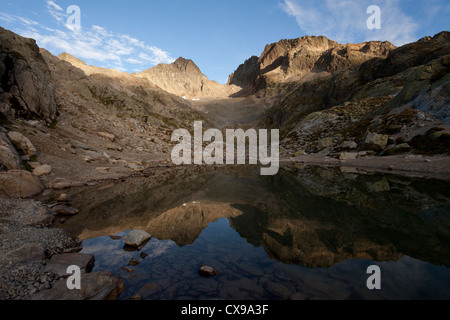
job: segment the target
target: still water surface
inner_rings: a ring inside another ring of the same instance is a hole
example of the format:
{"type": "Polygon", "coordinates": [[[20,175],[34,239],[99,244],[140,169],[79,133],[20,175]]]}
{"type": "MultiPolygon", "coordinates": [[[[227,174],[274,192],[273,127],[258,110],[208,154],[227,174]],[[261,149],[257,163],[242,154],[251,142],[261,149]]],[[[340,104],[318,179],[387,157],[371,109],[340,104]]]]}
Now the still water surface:
{"type": "Polygon", "coordinates": [[[260,177],[258,168],[186,168],[166,174],[156,180],[140,179],[113,183],[74,192],[75,204],[82,209],[79,215],[66,222],[64,227],[83,240],[83,252],[96,255],[95,271],[109,271],[122,277],[126,284],[123,300],[138,294],[144,299],[160,300],[187,299],[230,299],[249,300],[272,299],[450,299],[450,183],[446,181],[359,172],[355,170],[286,165],[276,177],[260,177]],[[131,251],[125,247],[122,238],[132,229],[145,229],[154,236],[141,250],[131,251]],[[381,268],[381,290],[370,291],[367,287],[367,268],[374,264],[381,268]],[[219,275],[209,278],[200,277],[198,271],[202,264],[210,265],[218,271],[219,275]],[[140,263],[136,266],[127,266],[132,257],[140,263]]]}

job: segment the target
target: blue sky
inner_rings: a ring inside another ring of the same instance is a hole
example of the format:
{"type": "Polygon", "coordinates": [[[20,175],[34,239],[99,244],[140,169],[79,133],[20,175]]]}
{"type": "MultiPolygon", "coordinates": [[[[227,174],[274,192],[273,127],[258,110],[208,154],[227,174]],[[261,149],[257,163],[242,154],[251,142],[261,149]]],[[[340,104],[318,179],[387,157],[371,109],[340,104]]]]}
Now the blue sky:
{"type": "Polygon", "coordinates": [[[240,64],[253,55],[260,56],[266,44],[307,35],[323,35],[342,43],[356,43],[371,40],[388,40],[399,46],[442,31],[449,30],[450,2],[446,0],[231,0],[224,1],[210,0],[166,0],[162,1],[146,0],[111,1],[101,0],[0,0],[0,26],[24,36],[36,39],[39,46],[45,48],[56,55],[63,52],[68,52],[92,65],[116,69],[128,72],[139,72],[160,63],[170,63],[180,56],[193,60],[210,79],[224,84],[229,76],[240,64]],[[372,4],[381,7],[381,30],[368,30],[366,22],[370,16],[366,9],[372,4]],[[78,5],[81,11],[81,30],[75,30],[66,24],[69,16],[66,9],[71,5],[78,5]]]}

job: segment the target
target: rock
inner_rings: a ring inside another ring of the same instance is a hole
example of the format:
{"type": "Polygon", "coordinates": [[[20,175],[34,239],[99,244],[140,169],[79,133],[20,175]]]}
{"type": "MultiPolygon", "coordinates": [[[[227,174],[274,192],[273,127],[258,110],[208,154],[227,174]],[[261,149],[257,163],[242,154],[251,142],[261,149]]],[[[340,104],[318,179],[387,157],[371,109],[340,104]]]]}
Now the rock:
{"type": "Polygon", "coordinates": [[[98,132],[99,135],[110,140],[112,142],[114,142],[116,138],[116,136],[115,135],[103,132],[98,132]]]}
{"type": "Polygon", "coordinates": [[[216,270],[211,267],[207,265],[202,265],[202,266],[199,270],[199,274],[204,277],[210,277],[215,276],[219,274],[216,270]]]}
{"type": "Polygon", "coordinates": [[[86,161],[97,161],[106,159],[103,153],[95,151],[90,151],[92,150],[86,152],[85,162],[86,161]]]}
{"type": "Polygon", "coordinates": [[[3,168],[7,170],[16,170],[23,169],[23,165],[20,156],[5,134],[2,132],[0,132],[0,171],[3,168]]]}
{"type": "Polygon", "coordinates": [[[412,150],[412,148],[409,144],[405,143],[397,145],[391,145],[386,148],[382,153],[381,155],[384,156],[395,155],[404,153],[408,152],[412,150]]]}
{"type": "Polygon", "coordinates": [[[381,180],[374,183],[367,183],[367,188],[370,192],[377,193],[390,191],[390,186],[388,180],[385,178],[381,179],[381,180]]]}
{"type": "Polygon", "coordinates": [[[358,153],[341,153],[339,157],[340,160],[348,160],[357,159],[358,157],[358,153]]]}
{"type": "Polygon", "coordinates": [[[22,153],[31,157],[36,156],[37,152],[37,150],[30,140],[22,134],[18,132],[12,131],[11,131],[7,133],[7,136],[11,142],[15,145],[17,149],[18,149],[23,152],[22,153]]]}
{"type": "Polygon", "coordinates": [[[322,150],[328,148],[332,147],[333,146],[333,142],[332,138],[326,138],[319,140],[317,145],[318,149],[322,150]]]}
{"type": "Polygon", "coordinates": [[[294,157],[297,157],[308,154],[303,150],[300,150],[294,153],[294,157]]]}
{"type": "Polygon", "coordinates": [[[156,291],[160,289],[158,288],[160,288],[158,284],[150,283],[148,283],[144,285],[142,289],[150,291],[156,291]]]}
{"type": "Polygon", "coordinates": [[[142,259],[146,259],[144,258],[148,257],[148,254],[147,254],[143,252],[140,254],[140,258],[142,259]]]}
{"type": "Polygon", "coordinates": [[[140,264],[140,261],[134,258],[132,258],[128,263],[127,265],[130,266],[136,266],[140,264]]]}
{"type": "Polygon", "coordinates": [[[73,216],[79,213],[79,210],[71,207],[68,207],[64,205],[58,205],[54,207],[53,206],[52,211],[55,212],[55,213],[67,216],[73,216]]]}
{"type": "Polygon", "coordinates": [[[117,241],[122,239],[122,237],[120,236],[112,235],[109,236],[112,240],[117,241]]]}
{"type": "Polygon", "coordinates": [[[8,113],[26,119],[34,119],[39,118],[49,122],[56,118],[57,106],[55,95],[54,82],[49,68],[45,61],[35,40],[21,37],[7,30],[0,28],[0,61],[6,62],[2,79],[2,90],[0,90],[0,101],[14,101],[14,103],[7,103],[10,104],[8,113]]]}
{"type": "Polygon", "coordinates": [[[57,201],[58,202],[63,203],[67,203],[71,202],[71,200],[67,194],[64,193],[60,195],[57,201]]]}
{"type": "Polygon", "coordinates": [[[33,174],[38,177],[45,176],[51,174],[52,170],[52,167],[48,165],[43,165],[33,170],[33,174]]]}
{"type": "Polygon", "coordinates": [[[42,291],[33,296],[31,300],[43,300],[47,301],[62,300],[70,301],[85,300],[118,300],[125,289],[125,284],[123,280],[109,272],[95,272],[97,273],[81,274],[81,290],[68,290],[66,281],[64,280],[59,281],[52,289],[48,290],[42,291]]]}
{"type": "Polygon", "coordinates": [[[84,185],[84,183],[82,182],[59,182],[52,185],[52,189],[57,190],[67,189],[73,187],[80,187],[84,185]]]}
{"type": "Polygon", "coordinates": [[[33,169],[35,169],[41,166],[42,166],[42,164],[38,162],[28,162],[28,165],[33,169]]]}
{"type": "Polygon", "coordinates": [[[45,257],[45,253],[43,248],[41,244],[37,243],[29,243],[13,251],[7,252],[0,255],[0,264],[6,264],[12,262],[16,264],[23,264],[35,261],[42,261],[45,257]]]}
{"type": "Polygon", "coordinates": [[[285,300],[286,300],[291,296],[292,292],[285,286],[279,283],[277,283],[269,281],[266,286],[267,291],[276,296],[285,300]]]}
{"type": "Polygon", "coordinates": [[[145,169],[142,165],[136,164],[134,164],[130,163],[132,164],[127,164],[127,167],[133,170],[133,171],[140,172],[144,171],[145,169]]]}
{"type": "Polygon", "coordinates": [[[133,230],[125,236],[123,241],[126,245],[134,247],[140,247],[152,238],[152,235],[151,235],[147,232],[143,230],[133,230]]]}
{"type": "Polygon", "coordinates": [[[448,137],[449,133],[444,130],[442,131],[440,131],[429,134],[428,138],[429,137],[432,140],[437,140],[441,138],[441,137],[447,135],[448,137]]]}
{"type": "Polygon", "coordinates": [[[35,176],[29,172],[21,170],[10,170],[9,172],[0,172],[0,194],[3,193],[12,198],[29,198],[37,195],[41,193],[45,188],[41,181],[35,176]]]}
{"type": "Polygon", "coordinates": [[[341,148],[344,149],[353,150],[358,148],[358,144],[356,142],[352,141],[346,141],[342,143],[341,148]]]}
{"type": "Polygon", "coordinates": [[[138,301],[142,300],[142,295],[139,293],[137,293],[137,294],[129,298],[128,298],[124,300],[131,301],[138,301]]]}
{"type": "Polygon", "coordinates": [[[368,132],[365,137],[364,140],[363,144],[363,148],[379,152],[383,150],[387,147],[389,136],[375,133],[368,132]]]}
{"type": "Polygon", "coordinates": [[[369,153],[365,151],[361,151],[363,152],[358,152],[358,157],[365,157],[369,155],[369,153]]]}
{"type": "Polygon", "coordinates": [[[54,273],[62,277],[67,277],[71,275],[67,273],[68,267],[73,265],[77,266],[81,269],[81,273],[87,273],[91,272],[94,266],[95,261],[95,257],[93,255],[78,253],[72,253],[68,254],[62,254],[54,255],[45,267],[45,271],[54,273]]]}

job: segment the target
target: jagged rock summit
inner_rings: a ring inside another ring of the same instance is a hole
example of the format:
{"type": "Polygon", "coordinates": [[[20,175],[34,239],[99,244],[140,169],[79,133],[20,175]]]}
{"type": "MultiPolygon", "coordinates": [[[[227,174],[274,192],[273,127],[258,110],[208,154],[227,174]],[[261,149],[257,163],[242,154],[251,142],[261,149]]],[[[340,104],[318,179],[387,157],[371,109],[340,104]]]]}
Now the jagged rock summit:
{"type": "Polygon", "coordinates": [[[81,70],[87,75],[99,74],[132,82],[138,82],[144,80],[148,81],[149,85],[159,89],[163,89],[169,93],[182,97],[189,98],[212,97],[228,97],[242,89],[233,85],[222,85],[210,80],[203,74],[198,66],[191,59],[185,59],[181,57],[171,64],[159,64],[152,68],[143,71],[139,73],[134,73],[130,74],[116,70],[97,67],[88,65],[83,61],[67,53],[63,53],[58,56],[59,59],[68,62],[73,66],[81,70]]]}
{"type": "Polygon", "coordinates": [[[160,64],[150,69],[148,69],[136,75],[136,76],[145,78],[157,86],[170,93],[180,96],[193,98],[200,97],[213,97],[227,97],[239,91],[239,87],[232,85],[222,85],[210,80],[204,75],[196,64],[191,60],[180,57],[173,64],[160,64]]]}
{"type": "Polygon", "coordinates": [[[318,75],[325,73],[330,73],[359,64],[376,57],[386,57],[390,51],[397,48],[389,42],[382,42],[374,41],[357,44],[340,44],[323,36],[305,36],[300,38],[288,40],[282,40],[278,42],[267,45],[260,57],[253,56],[240,66],[229,78],[228,84],[239,86],[243,88],[239,95],[251,95],[273,83],[296,81],[303,79],[308,80],[318,75]]]}

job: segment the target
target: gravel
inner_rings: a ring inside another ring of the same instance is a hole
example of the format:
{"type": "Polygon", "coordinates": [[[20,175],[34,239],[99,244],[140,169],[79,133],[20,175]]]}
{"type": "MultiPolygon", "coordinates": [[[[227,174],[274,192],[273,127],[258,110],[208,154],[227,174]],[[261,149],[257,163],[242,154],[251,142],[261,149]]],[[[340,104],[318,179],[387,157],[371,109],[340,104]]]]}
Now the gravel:
{"type": "Polygon", "coordinates": [[[49,258],[54,255],[75,247],[80,246],[80,242],[72,237],[66,232],[60,229],[51,228],[51,222],[55,219],[41,202],[30,200],[8,200],[0,199],[0,300],[29,300],[32,295],[40,291],[51,288],[54,282],[60,279],[57,275],[43,270],[49,258]],[[42,258],[36,259],[36,253],[31,250],[17,250],[24,247],[33,248],[42,248],[43,253],[42,258]]]}

